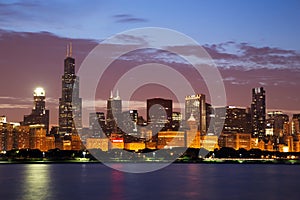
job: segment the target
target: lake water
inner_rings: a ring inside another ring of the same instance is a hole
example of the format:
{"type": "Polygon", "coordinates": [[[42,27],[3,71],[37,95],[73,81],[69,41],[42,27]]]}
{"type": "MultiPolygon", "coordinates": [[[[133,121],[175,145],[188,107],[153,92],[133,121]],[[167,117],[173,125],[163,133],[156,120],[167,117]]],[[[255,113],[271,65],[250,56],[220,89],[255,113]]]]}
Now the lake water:
{"type": "Polygon", "coordinates": [[[173,164],[163,169],[149,173],[135,174],[120,172],[100,164],[0,164],[0,200],[56,199],[107,199],[111,200],[134,199],[140,200],[179,199],[240,199],[300,199],[300,165],[287,165],[237,164],[173,164]]]}

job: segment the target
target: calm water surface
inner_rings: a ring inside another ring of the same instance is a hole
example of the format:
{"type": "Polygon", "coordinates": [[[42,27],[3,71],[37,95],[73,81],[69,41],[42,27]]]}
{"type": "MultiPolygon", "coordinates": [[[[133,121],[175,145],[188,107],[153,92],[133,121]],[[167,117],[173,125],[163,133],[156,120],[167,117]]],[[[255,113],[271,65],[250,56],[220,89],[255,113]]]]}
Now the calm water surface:
{"type": "Polygon", "coordinates": [[[6,200],[53,199],[107,199],[111,200],[134,199],[145,200],[152,199],[156,200],[163,199],[239,199],[300,199],[300,165],[288,165],[220,164],[173,164],[161,170],[149,173],[141,174],[137,174],[125,173],[114,170],[100,164],[0,164],[0,199],[6,200]]]}

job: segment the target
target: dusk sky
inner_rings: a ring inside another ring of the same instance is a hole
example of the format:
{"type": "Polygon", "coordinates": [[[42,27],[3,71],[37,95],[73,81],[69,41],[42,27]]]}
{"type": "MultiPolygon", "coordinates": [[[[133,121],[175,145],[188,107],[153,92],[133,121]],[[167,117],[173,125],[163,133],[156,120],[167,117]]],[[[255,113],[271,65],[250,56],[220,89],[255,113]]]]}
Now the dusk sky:
{"type": "MultiPolygon", "coordinates": [[[[183,33],[192,38],[202,45],[214,60],[223,78],[227,96],[228,105],[233,105],[245,107],[251,104],[251,88],[263,86],[266,90],[268,110],[280,110],[290,115],[294,113],[300,113],[300,97],[299,93],[300,77],[300,1],[296,0],[242,1],[205,1],[141,1],[58,1],[31,1],[0,1],[0,65],[1,69],[0,78],[0,115],[6,115],[9,121],[23,121],[23,114],[30,114],[33,100],[32,95],[34,88],[38,86],[44,87],[46,91],[46,105],[50,110],[51,124],[57,124],[58,114],[58,99],[61,95],[61,78],[66,46],[71,41],[73,45],[73,55],[76,61],[77,70],[86,56],[101,40],[128,29],[147,27],[159,27],[172,29],[183,33]]],[[[168,63],[164,56],[157,56],[160,52],[153,52],[147,55],[149,60],[159,62],[168,63]]],[[[109,97],[109,89],[102,91],[98,98],[105,100],[109,97]]],[[[137,102],[144,102],[150,95],[136,95],[137,102]]],[[[172,62],[172,65],[185,71],[184,63],[172,62]]],[[[114,68],[119,73],[118,66],[126,66],[131,64],[125,61],[114,68]]],[[[204,86],[199,86],[198,93],[206,93],[204,86]]],[[[151,95],[159,97],[160,93],[151,95]]],[[[102,110],[105,105],[104,100],[102,104],[102,110]]],[[[136,108],[143,108],[142,104],[136,108]]]]}

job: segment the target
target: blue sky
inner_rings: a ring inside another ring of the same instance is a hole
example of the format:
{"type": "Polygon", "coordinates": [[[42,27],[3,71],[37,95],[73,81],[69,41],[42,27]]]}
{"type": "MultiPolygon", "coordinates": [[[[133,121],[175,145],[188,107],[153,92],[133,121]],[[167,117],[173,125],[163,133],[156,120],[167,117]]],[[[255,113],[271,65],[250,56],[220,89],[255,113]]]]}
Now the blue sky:
{"type": "Polygon", "coordinates": [[[283,1],[277,0],[261,1],[257,0],[249,1],[245,1],[231,0],[227,1],[215,0],[209,1],[205,0],[199,1],[162,1],[158,0],[146,1],[131,1],[127,0],[117,1],[85,1],[81,0],[77,1],[30,1],[1,1],[0,6],[0,28],[7,30],[33,32],[46,31],[61,36],[75,38],[86,38],[100,40],[119,32],[134,28],[149,26],[161,27],[174,29],[188,35],[196,40],[201,44],[213,44],[231,41],[240,42],[246,42],[258,46],[267,46],[288,49],[300,50],[300,28],[299,24],[300,20],[300,1],[294,0],[289,0],[283,1]]]}

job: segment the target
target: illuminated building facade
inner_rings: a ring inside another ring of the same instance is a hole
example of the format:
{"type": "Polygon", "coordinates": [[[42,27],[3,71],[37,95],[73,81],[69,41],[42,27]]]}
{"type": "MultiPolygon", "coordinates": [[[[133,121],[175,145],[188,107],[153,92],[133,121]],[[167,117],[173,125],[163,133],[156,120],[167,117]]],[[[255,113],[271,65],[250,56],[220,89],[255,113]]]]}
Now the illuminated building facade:
{"type": "Polygon", "coordinates": [[[124,139],[121,134],[117,134],[113,133],[113,135],[112,133],[109,139],[110,139],[109,145],[109,149],[124,149],[124,139]]]}
{"type": "Polygon", "coordinates": [[[124,145],[124,149],[132,151],[137,151],[142,150],[146,148],[146,146],[144,142],[132,142],[128,143],[125,143],[124,145]]]}
{"type": "MultiPolygon", "coordinates": [[[[245,133],[231,133],[229,134],[221,134],[218,142],[220,147],[226,147],[233,148],[236,150],[238,150],[242,148],[248,150],[250,150],[252,141],[251,140],[251,134],[245,133]]],[[[263,142],[262,139],[261,141],[263,142]]]]}
{"type": "Polygon", "coordinates": [[[218,136],[214,135],[203,135],[205,136],[200,136],[200,148],[203,148],[209,151],[213,151],[217,148],[219,147],[218,144],[218,136]]]}
{"type": "Polygon", "coordinates": [[[293,114],[291,125],[291,133],[294,135],[299,135],[300,133],[300,114],[293,114]]]}
{"type": "Polygon", "coordinates": [[[13,128],[13,124],[5,123],[0,123],[0,151],[7,151],[12,149],[14,145],[14,137],[13,128]]]}
{"type": "Polygon", "coordinates": [[[45,103],[45,90],[42,88],[36,88],[33,95],[34,97],[34,105],[32,111],[30,115],[26,115],[24,116],[23,125],[30,125],[43,124],[45,128],[47,133],[48,133],[49,129],[49,110],[46,110],[45,103]]]}
{"type": "Polygon", "coordinates": [[[108,151],[109,147],[109,139],[107,138],[87,138],[86,143],[86,148],[89,149],[101,149],[103,151],[108,151]]]}
{"type": "Polygon", "coordinates": [[[253,88],[252,91],[252,95],[251,112],[252,132],[253,136],[261,139],[264,138],[265,134],[266,118],[266,102],[265,91],[263,87],[259,87],[261,88],[253,88]]]}
{"type": "Polygon", "coordinates": [[[194,114],[191,114],[189,119],[187,120],[187,124],[189,129],[187,130],[186,131],[186,146],[190,148],[200,148],[200,131],[198,129],[198,124],[196,120],[193,115],[194,114]]]}
{"type": "Polygon", "coordinates": [[[287,135],[288,133],[286,132],[285,134],[284,129],[285,124],[288,124],[289,120],[289,116],[285,114],[284,114],[280,111],[271,111],[273,112],[268,112],[267,116],[268,116],[267,120],[266,121],[266,130],[272,130],[272,134],[268,134],[271,135],[272,135],[278,138],[279,137],[283,137],[283,135],[287,135]]]}
{"type": "Polygon", "coordinates": [[[48,150],[46,144],[46,130],[42,124],[38,124],[36,125],[29,125],[30,130],[29,141],[29,148],[32,149],[38,149],[42,151],[46,151],[48,150]]]}
{"type": "Polygon", "coordinates": [[[181,122],[182,124],[182,114],[179,112],[173,112],[172,115],[172,130],[180,130],[178,129],[182,126],[181,122]]]}
{"type": "Polygon", "coordinates": [[[226,117],[224,123],[223,133],[251,133],[251,114],[247,112],[247,109],[234,107],[235,106],[227,106],[226,109],[226,117]]]}
{"type": "Polygon", "coordinates": [[[15,128],[15,129],[17,133],[17,149],[29,149],[30,145],[29,147],[29,140],[30,130],[29,126],[19,126],[15,128]]]}
{"type": "Polygon", "coordinates": [[[185,147],[185,133],[182,131],[160,131],[158,134],[157,149],[171,149],[175,147],[185,147]]]}
{"type": "Polygon", "coordinates": [[[198,127],[199,132],[200,130],[201,135],[205,135],[207,130],[206,129],[206,110],[205,95],[203,94],[195,94],[197,95],[186,96],[185,101],[185,115],[186,121],[193,113],[193,115],[196,120],[198,127]]]}
{"type": "Polygon", "coordinates": [[[67,48],[67,55],[64,61],[64,73],[62,77],[62,91],[61,98],[59,98],[59,132],[61,135],[77,133],[76,129],[82,129],[82,100],[79,96],[79,78],[75,74],[75,60],[72,56],[72,46],[67,48]]]}

